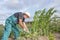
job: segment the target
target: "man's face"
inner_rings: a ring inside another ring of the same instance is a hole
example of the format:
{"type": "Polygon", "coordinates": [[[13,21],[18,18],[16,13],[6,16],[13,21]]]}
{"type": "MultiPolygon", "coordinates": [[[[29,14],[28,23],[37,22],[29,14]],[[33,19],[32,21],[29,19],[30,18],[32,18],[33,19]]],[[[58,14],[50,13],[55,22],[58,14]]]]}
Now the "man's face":
{"type": "Polygon", "coordinates": [[[30,18],[26,15],[24,15],[24,18],[30,18]]]}

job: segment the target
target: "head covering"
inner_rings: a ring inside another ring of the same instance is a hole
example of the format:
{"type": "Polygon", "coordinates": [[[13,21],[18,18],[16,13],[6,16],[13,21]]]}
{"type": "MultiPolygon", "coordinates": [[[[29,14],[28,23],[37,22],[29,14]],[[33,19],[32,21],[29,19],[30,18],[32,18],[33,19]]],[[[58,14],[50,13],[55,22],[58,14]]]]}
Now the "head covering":
{"type": "Polygon", "coordinates": [[[30,13],[26,12],[23,13],[25,14],[29,17],[30,17],[30,13]]]}

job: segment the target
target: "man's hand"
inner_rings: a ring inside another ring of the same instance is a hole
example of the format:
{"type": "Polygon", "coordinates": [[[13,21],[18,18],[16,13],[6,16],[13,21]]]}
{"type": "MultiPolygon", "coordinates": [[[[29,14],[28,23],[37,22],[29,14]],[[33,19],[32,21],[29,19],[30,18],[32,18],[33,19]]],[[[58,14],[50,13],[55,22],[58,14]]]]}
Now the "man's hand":
{"type": "Polygon", "coordinates": [[[23,21],[24,27],[24,31],[28,32],[29,34],[29,31],[25,23],[23,21]]]}
{"type": "Polygon", "coordinates": [[[25,28],[23,30],[28,33],[29,33],[29,30],[25,28]]]}

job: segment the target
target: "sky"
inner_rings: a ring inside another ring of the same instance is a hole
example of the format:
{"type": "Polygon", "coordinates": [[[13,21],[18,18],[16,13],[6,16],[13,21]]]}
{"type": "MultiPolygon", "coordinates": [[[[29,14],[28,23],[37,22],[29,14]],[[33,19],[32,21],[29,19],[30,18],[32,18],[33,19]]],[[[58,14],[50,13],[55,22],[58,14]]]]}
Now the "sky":
{"type": "Polygon", "coordinates": [[[16,12],[24,12],[28,11],[31,15],[32,16],[28,19],[27,20],[27,21],[31,21],[33,18],[35,11],[44,9],[44,8],[48,9],[52,7],[53,7],[57,10],[59,11],[57,12],[53,15],[57,15],[60,16],[60,0],[0,0],[0,24],[4,24],[6,19],[10,16],[16,12]]]}

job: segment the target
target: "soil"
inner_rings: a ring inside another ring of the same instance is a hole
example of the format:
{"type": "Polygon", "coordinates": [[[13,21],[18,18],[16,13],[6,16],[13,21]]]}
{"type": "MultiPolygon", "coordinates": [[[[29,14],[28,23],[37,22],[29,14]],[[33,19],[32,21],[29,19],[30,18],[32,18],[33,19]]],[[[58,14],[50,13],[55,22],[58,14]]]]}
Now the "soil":
{"type": "Polygon", "coordinates": [[[60,40],[60,33],[55,33],[55,36],[56,40],[60,40]]]}
{"type": "MultiPolygon", "coordinates": [[[[55,37],[55,40],[60,40],[60,33],[54,33],[55,37]]],[[[42,36],[37,40],[48,40],[48,37],[44,36],[42,36]]],[[[11,38],[9,38],[9,40],[14,40],[11,38]]]]}

